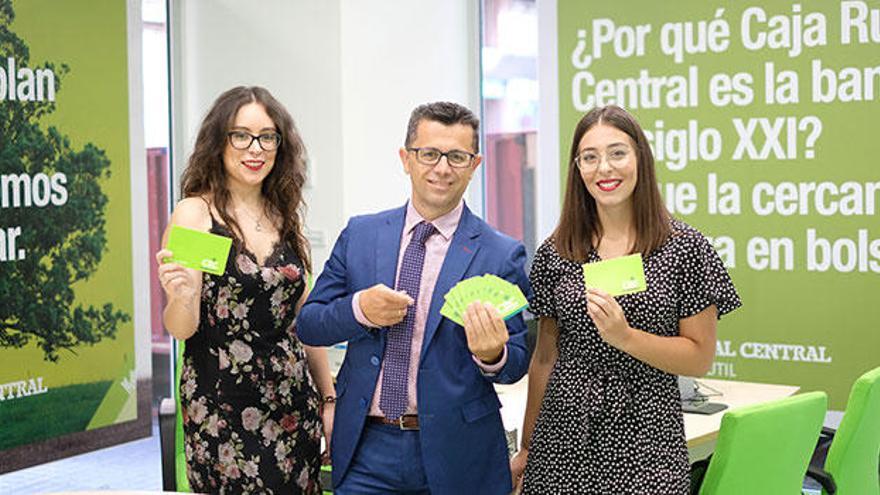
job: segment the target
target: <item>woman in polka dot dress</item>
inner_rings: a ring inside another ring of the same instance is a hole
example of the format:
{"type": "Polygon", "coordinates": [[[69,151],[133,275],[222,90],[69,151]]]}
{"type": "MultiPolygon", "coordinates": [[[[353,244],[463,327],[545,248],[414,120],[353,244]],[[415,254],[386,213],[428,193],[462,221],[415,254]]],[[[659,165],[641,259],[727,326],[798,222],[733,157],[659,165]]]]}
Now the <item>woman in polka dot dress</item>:
{"type": "Polygon", "coordinates": [[[570,155],[571,163],[560,221],[552,236],[539,247],[529,276],[535,293],[530,309],[539,319],[539,338],[529,371],[529,391],[521,451],[510,461],[513,475],[527,494],[686,494],[689,489],[689,464],[676,374],[700,376],[709,370],[714,356],[717,318],[742,304],[724,267],[706,238],[693,228],[670,217],[663,204],[656,181],[653,156],[644,133],[633,117],[617,106],[593,109],[577,123],[570,155]],[[614,298],[601,291],[585,288],[581,265],[631,254],[642,253],[647,286],[644,292],[614,298]]]}

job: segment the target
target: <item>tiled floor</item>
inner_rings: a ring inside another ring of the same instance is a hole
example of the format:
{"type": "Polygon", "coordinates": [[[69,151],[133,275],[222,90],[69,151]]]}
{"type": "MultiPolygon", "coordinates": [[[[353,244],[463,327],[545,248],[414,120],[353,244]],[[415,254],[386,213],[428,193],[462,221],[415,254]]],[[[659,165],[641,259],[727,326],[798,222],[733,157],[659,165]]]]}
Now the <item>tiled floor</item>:
{"type": "Polygon", "coordinates": [[[144,490],[161,491],[162,487],[158,430],[155,426],[151,437],[21,470],[0,476],[0,495],[38,494],[65,491],[123,490],[144,490]]]}

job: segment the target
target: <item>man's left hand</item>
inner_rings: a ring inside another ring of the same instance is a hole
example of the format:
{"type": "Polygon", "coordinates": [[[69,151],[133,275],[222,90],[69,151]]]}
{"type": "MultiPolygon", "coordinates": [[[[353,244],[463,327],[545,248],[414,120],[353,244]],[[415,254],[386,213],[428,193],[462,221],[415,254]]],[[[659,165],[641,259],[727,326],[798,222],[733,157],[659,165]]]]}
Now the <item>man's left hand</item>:
{"type": "Polygon", "coordinates": [[[496,309],[489,303],[473,302],[467,307],[463,316],[464,322],[464,327],[470,352],[482,362],[486,364],[495,364],[501,357],[505,346],[509,338],[509,334],[505,323],[496,309]]]}

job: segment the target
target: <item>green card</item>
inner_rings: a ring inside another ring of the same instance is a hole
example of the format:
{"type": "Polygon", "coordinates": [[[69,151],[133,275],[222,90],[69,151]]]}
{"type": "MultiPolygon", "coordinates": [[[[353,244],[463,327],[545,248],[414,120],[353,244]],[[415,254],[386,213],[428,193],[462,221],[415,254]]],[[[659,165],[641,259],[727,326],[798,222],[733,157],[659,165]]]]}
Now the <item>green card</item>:
{"type": "Polygon", "coordinates": [[[194,269],[216,275],[220,275],[224,273],[232,241],[231,238],[178,226],[172,226],[169,235],[167,247],[172,253],[172,257],[166,258],[166,262],[173,262],[185,267],[194,269]]]}
{"type": "Polygon", "coordinates": [[[596,288],[604,291],[612,296],[616,296],[641,292],[647,289],[641,253],[620,257],[594,263],[583,264],[583,270],[585,285],[589,288],[596,288]]]}
{"type": "Polygon", "coordinates": [[[499,277],[489,274],[483,276],[486,287],[483,291],[484,297],[489,302],[498,310],[502,317],[506,320],[523,310],[529,304],[518,286],[499,277]]]}
{"type": "Polygon", "coordinates": [[[442,315],[463,326],[463,315],[468,305],[475,301],[479,301],[491,304],[497,309],[503,319],[507,320],[522,311],[528,305],[527,300],[518,286],[492,274],[487,274],[480,276],[475,276],[461,281],[454,286],[448,293],[444,295],[445,303],[440,311],[442,315]]]}

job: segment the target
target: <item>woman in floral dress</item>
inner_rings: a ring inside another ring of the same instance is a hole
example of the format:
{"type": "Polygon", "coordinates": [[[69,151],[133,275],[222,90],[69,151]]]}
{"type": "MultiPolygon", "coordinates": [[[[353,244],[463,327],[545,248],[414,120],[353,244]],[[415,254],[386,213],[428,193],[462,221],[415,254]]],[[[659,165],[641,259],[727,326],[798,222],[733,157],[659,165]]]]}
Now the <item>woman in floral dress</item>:
{"type": "Polygon", "coordinates": [[[174,254],[165,249],[158,253],[159,277],[168,299],[163,318],[169,333],[186,343],[180,388],[189,482],[194,491],[212,493],[320,493],[318,479],[321,462],[320,441],[323,432],[329,443],[335,397],[325,350],[302,345],[296,337],[294,319],[307,294],[306,274],[311,270],[308,249],[302,230],[302,188],[305,178],[304,147],[287,110],[262,87],[236,87],[220,95],[203,121],[182,182],[183,199],[176,207],[170,223],[233,238],[224,274],[215,276],[163,261],[174,254]]]}

